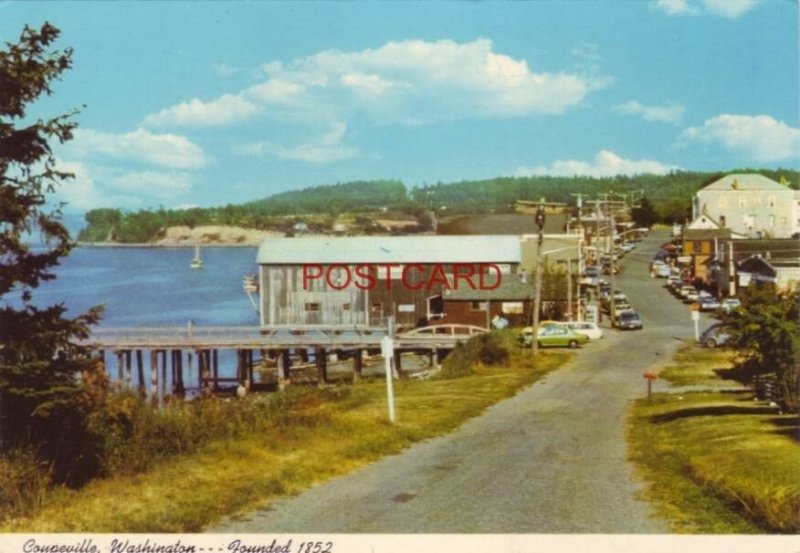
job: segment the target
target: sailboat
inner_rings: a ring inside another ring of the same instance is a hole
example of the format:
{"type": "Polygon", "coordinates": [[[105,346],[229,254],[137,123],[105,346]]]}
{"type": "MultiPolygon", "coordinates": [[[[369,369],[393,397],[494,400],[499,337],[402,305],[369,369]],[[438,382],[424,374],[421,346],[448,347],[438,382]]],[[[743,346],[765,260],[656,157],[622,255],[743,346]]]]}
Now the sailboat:
{"type": "Polygon", "coordinates": [[[198,269],[202,268],[203,264],[200,254],[200,249],[198,244],[195,244],[195,254],[189,266],[194,269],[198,269]]]}

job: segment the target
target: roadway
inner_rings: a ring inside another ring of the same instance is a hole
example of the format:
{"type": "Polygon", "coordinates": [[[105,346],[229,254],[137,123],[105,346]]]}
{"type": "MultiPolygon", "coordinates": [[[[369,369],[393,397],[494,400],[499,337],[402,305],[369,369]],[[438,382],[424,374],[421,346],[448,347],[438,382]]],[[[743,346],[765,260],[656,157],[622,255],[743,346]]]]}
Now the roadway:
{"type": "Polygon", "coordinates": [[[339,477],[292,498],[273,503],[269,509],[241,515],[208,528],[208,532],[268,533],[598,533],[627,534],[668,532],[667,523],[654,517],[649,505],[636,497],[642,487],[627,459],[624,434],[627,411],[632,401],[647,393],[643,372],[667,362],[683,340],[694,338],[689,309],[663,289],[664,279],[651,279],[647,270],[651,256],[666,234],[650,235],[623,262],[623,273],[616,278],[616,286],[625,292],[646,323],[643,330],[622,333],[605,328],[606,337],[581,349],[573,362],[509,399],[498,403],[451,434],[418,444],[346,476],[339,477]]]}

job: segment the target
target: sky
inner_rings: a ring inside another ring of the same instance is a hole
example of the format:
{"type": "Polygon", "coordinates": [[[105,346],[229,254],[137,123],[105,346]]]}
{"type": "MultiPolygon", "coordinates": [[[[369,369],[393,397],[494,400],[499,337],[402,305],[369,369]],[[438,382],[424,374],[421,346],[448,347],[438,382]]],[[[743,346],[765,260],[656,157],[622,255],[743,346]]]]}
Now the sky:
{"type": "Polygon", "coordinates": [[[662,174],[675,170],[800,167],[798,2],[794,0],[541,1],[521,2],[91,2],[0,2],[0,42],[16,42],[24,26],[51,22],[63,31],[56,47],[74,49],[73,66],[54,87],[54,93],[31,106],[30,116],[49,117],[79,106],[75,140],[54,149],[61,168],[76,176],[56,193],[74,214],[102,206],[128,209],[202,207],[245,202],[284,191],[354,180],[398,179],[409,187],[500,176],[662,174]]]}

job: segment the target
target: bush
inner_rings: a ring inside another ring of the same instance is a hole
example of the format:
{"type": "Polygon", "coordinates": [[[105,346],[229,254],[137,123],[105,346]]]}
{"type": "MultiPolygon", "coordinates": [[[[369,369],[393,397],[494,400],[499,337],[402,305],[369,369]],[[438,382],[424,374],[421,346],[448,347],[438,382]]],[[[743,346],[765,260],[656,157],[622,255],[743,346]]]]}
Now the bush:
{"type": "Polygon", "coordinates": [[[473,374],[473,369],[476,364],[480,363],[487,366],[494,366],[506,363],[509,357],[509,350],[498,333],[492,332],[473,337],[465,344],[459,342],[442,363],[442,376],[446,378],[453,378],[473,374]]]}

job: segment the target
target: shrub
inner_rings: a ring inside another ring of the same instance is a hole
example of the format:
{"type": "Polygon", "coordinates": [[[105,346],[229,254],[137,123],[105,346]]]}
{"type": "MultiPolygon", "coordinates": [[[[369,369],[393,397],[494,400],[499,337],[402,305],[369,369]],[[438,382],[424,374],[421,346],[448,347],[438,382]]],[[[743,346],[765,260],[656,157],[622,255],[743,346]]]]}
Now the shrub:
{"type": "Polygon", "coordinates": [[[459,342],[442,363],[442,376],[446,378],[453,378],[472,374],[474,366],[479,363],[488,366],[494,366],[504,364],[508,361],[509,352],[499,333],[493,332],[472,337],[466,344],[459,342]]]}

